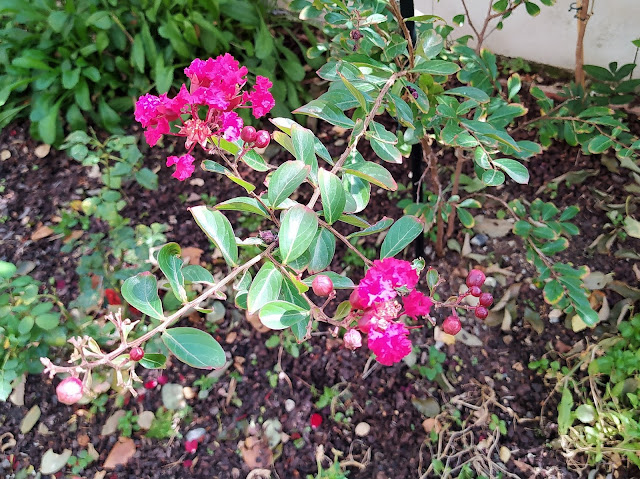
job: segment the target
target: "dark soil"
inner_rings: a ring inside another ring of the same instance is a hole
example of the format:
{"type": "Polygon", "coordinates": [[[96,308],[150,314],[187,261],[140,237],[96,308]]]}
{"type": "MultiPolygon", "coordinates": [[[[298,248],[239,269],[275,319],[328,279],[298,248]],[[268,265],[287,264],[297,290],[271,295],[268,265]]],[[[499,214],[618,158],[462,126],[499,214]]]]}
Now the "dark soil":
{"type": "MultiPolygon", "coordinates": [[[[460,343],[442,348],[448,353],[444,368],[454,391],[448,392],[401,363],[392,367],[376,367],[363,377],[369,367],[365,351],[349,352],[322,327],[296,359],[280,348],[268,349],[264,344],[271,333],[259,334],[230,304],[216,336],[235,363],[204,399],[188,399],[191,412],[178,424],[181,435],[196,427],[204,427],[208,435],[195,454],[185,453],[184,439],[151,440],[134,431],[136,450],[133,459],[104,476],[96,475],[117,439],[117,434],[100,436],[101,427],[117,408],[111,400],[105,412],[90,416],[84,407],[68,407],[57,403],[53,382],[44,377],[28,377],[24,407],[0,404],[0,435],[11,431],[17,444],[0,455],[19,468],[39,468],[41,457],[49,447],[58,453],[69,447],[75,454],[84,448],[78,439],[87,435],[101,457],[83,471],[82,477],[133,478],[245,478],[251,470],[239,452],[239,446],[265,419],[278,419],[289,440],[275,448],[274,470],[281,479],[302,478],[317,472],[316,451],[320,445],[332,460],[335,452],[364,466],[351,468],[350,478],[416,478],[431,462],[423,416],[411,402],[432,397],[452,412],[451,399],[465,392],[470,399],[486,386],[502,406],[489,404],[488,409],[506,423],[508,433],[498,441],[512,452],[506,467],[515,478],[579,477],[568,469],[560,452],[547,446],[555,437],[555,398],[548,403],[541,422],[541,406],[551,391],[526,365],[550,349],[570,346],[591,333],[574,333],[563,324],[545,321],[550,308],[543,303],[541,293],[525,282],[533,274],[520,241],[510,234],[473,248],[473,253],[492,254],[490,261],[514,273],[492,291],[498,299],[511,283],[525,281],[518,302],[536,306],[546,326],[540,335],[523,319],[523,305],[507,332],[467,318],[463,327],[482,341],[483,347],[468,347],[460,343]],[[39,405],[48,436],[34,428],[26,434],[19,433],[21,419],[33,405],[39,405]],[[333,405],[317,410],[315,403],[325,386],[344,392],[333,405]],[[355,426],[362,422],[370,424],[370,432],[362,437],[355,435],[355,426]],[[320,427],[310,428],[310,416],[317,412],[324,418],[320,427]],[[269,376],[280,372],[276,388],[270,385],[269,376]],[[288,413],[284,402],[291,399],[296,404],[288,413]],[[227,401],[227,392],[235,387],[234,400],[227,401]]],[[[32,242],[31,236],[40,224],[50,225],[71,200],[85,198],[86,191],[99,186],[79,164],[53,149],[44,159],[34,156],[35,143],[28,138],[25,124],[6,128],[0,136],[0,150],[9,149],[12,157],[0,163],[2,195],[0,199],[0,259],[34,266],[30,274],[43,281],[54,277],[66,302],[77,293],[76,256],[59,253],[64,239],[52,236],[32,242]]],[[[567,187],[561,182],[554,201],[558,207],[579,203],[582,209],[577,221],[582,234],[573,239],[564,259],[606,273],[615,272],[615,278],[631,285],[636,282],[632,261],[586,251],[607,220],[592,194],[594,188],[609,193],[616,202],[624,196],[619,187],[625,178],[608,172],[597,157],[581,156],[575,149],[554,145],[528,164],[533,176],[529,186],[507,185],[494,193],[506,200],[522,196],[532,201],[540,187],[570,170],[597,169],[599,173],[579,186],[567,187]]],[[[204,188],[176,181],[163,163],[166,152],[154,147],[145,158],[145,167],[159,168],[159,190],[151,193],[131,184],[124,189],[129,202],[123,214],[141,223],[171,223],[168,240],[205,250],[204,262],[211,260],[209,244],[187,210],[178,195],[205,192],[221,201],[243,193],[241,188],[198,171],[193,177],[207,179],[204,188]]],[[[450,250],[444,258],[436,258],[429,245],[424,256],[447,280],[440,294],[455,293],[474,262],[450,250]]],[[[397,197],[375,188],[366,216],[373,222],[383,216],[398,217],[397,197]]],[[[127,398],[124,410],[155,411],[162,405],[160,386],[138,399],[127,398]]],[[[174,360],[166,372],[170,382],[190,386],[202,373],[174,360]]],[[[422,349],[417,363],[424,364],[429,346],[434,344],[432,327],[414,329],[411,340],[422,349]]],[[[492,434],[487,419],[472,427],[475,443],[492,434]]],[[[397,182],[406,185],[411,181],[404,166],[391,166],[397,182]]],[[[459,405],[460,417],[474,423],[473,410],[459,405]]],[[[323,126],[320,135],[327,143],[340,137],[323,126]]],[[[619,467],[616,478],[639,476],[619,467]]],[[[501,205],[489,202],[485,215],[490,216],[501,205]]],[[[639,250],[637,241],[627,240],[625,248],[639,250]]],[[[157,376],[157,372],[142,370],[143,380],[157,376]]],[[[500,462],[496,446],[489,455],[494,462],[500,462]]],[[[0,470],[10,477],[6,462],[0,462],[0,470]]],[[[344,257],[344,251],[338,250],[336,267],[344,257]]],[[[460,231],[455,238],[462,244],[465,235],[460,231]]],[[[547,201],[550,192],[544,190],[539,196],[547,201]]],[[[610,304],[620,298],[608,292],[610,304]]],[[[241,236],[256,233],[236,230],[241,236]]],[[[334,146],[332,152],[341,152],[341,146],[334,146]]],[[[476,454],[488,456],[481,448],[476,454]]]]}

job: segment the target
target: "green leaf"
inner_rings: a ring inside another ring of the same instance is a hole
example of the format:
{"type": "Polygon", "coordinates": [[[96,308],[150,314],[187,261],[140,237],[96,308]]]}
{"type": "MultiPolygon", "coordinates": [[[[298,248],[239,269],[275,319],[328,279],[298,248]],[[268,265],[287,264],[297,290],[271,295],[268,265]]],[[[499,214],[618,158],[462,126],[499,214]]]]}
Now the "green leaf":
{"type": "Polygon", "coordinates": [[[348,81],[342,73],[338,72],[338,74],[344,84],[348,90],[354,97],[358,102],[363,111],[367,114],[367,103],[362,92],[355,87],[352,83],[348,81]]]}
{"type": "Polygon", "coordinates": [[[320,168],[318,177],[324,216],[327,223],[332,224],[341,216],[345,208],[346,200],[346,194],[341,181],[336,175],[320,168]]]}
{"type": "Polygon", "coordinates": [[[268,198],[271,205],[275,208],[287,198],[303,183],[310,171],[311,167],[305,164],[301,161],[288,161],[282,164],[271,176],[269,180],[268,193],[268,198]]]}
{"type": "Polygon", "coordinates": [[[500,13],[504,12],[507,8],[508,6],[509,0],[499,0],[492,4],[492,9],[497,12],[500,13]]]}
{"type": "Polygon", "coordinates": [[[423,232],[424,224],[421,220],[414,216],[409,215],[405,215],[392,225],[381,246],[380,255],[381,259],[394,256],[400,252],[418,236],[423,232]]]}
{"type": "Polygon", "coordinates": [[[111,27],[112,23],[108,11],[97,11],[89,16],[84,20],[87,25],[94,25],[97,29],[107,30],[111,27]]]}
{"type": "Polygon", "coordinates": [[[259,316],[262,324],[273,330],[281,330],[294,325],[299,322],[309,318],[310,315],[308,310],[296,304],[285,301],[272,301],[260,309],[259,316]]]}
{"type": "Polygon", "coordinates": [[[564,295],[564,290],[561,284],[557,280],[553,279],[546,283],[543,290],[543,296],[545,301],[549,304],[553,305],[559,302],[564,295]]]}
{"type": "Polygon", "coordinates": [[[226,357],[225,352],[218,342],[209,334],[198,329],[187,327],[177,327],[165,331],[162,335],[162,339],[166,347],[181,361],[193,367],[204,369],[220,368],[226,363],[226,357]]]}
{"type": "Polygon", "coordinates": [[[140,361],[139,359],[139,364],[143,367],[147,369],[164,369],[166,366],[166,358],[163,354],[151,353],[145,353],[144,357],[140,361]]]}
{"type": "Polygon", "coordinates": [[[298,160],[309,166],[310,166],[312,179],[316,180],[318,166],[318,162],[315,153],[314,144],[315,136],[310,130],[294,123],[291,128],[291,140],[294,152],[294,157],[298,160]]]}
{"type": "Polygon", "coordinates": [[[303,205],[296,205],[287,210],[283,216],[279,233],[279,244],[282,261],[285,264],[294,260],[304,253],[308,248],[314,239],[318,226],[318,218],[316,213],[309,208],[303,205]]]}
{"type": "Polygon", "coordinates": [[[352,213],[356,213],[365,209],[370,199],[370,191],[371,187],[370,183],[363,180],[354,175],[344,174],[342,180],[344,188],[348,196],[346,201],[354,200],[349,210],[345,204],[345,212],[352,213]]]}
{"type": "Polygon", "coordinates": [[[529,234],[533,228],[533,226],[527,221],[523,220],[519,220],[514,224],[513,231],[516,235],[526,238],[529,234]]]}
{"type": "Polygon", "coordinates": [[[593,138],[588,144],[587,148],[590,153],[595,154],[599,154],[604,152],[610,148],[613,144],[612,140],[606,136],[600,135],[593,138]]]}
{"type": "Polygon", "coordinates": [[[308,266],[309,273],[315,273],[323,270],[329,266],[335,254],[336,244],[336,237],[331,232],[324,228],[321,227],[309,248],[310,256],[310,260],[308,266]]]}
{"type": "Polygon", "coordinates": [[[532,16],[537,16],[540,12],[540,7],[536,4],[532,2],[525,1],[525,7],[528,14],[532,16]]]}
{"type": "Polygon", "coordinates": [[[49,144],[55,143],[57,132],[57,126],[59,122],[59,116],[58,116],[60,105],[60,100],[54,105],[52,106],[44,117],[38,123],[38,133],[44,143],[49,144]]]}
{"type": "Polygon", "coordinates": [[[144,42],[141,34],[139,33],[134,37],[134,41],[131,48],[131,63],[139,72],[143,74],[145,70],[145,61],[144,42]]]}
{"type": "Polygon", "coordinates": [[[498,170],[487,170],[483,172],[482,179],[483,183],[488,186],[498,186],[504,183],[505,179],[505,176],[503,172],[498,170]]]}
{"type": "Polygon", "coordinates": [[[559,434],[563,435],[567,434],[569,428],[573,422],[571,412],[573,405],[573,398],[569,387],[565,385],[563,389],[562,396],[561,400],[558,406],[558,430],[559,434]]]}
{"type": "Polygon", "coordinates": [[[422,57],[429,59],[435,58],[442,50],[444,46],[444,39],[432,27],[420,33],[417,44],[416,50],[420,53],[422,57]]]}
{"type": "Polygon", "coordinates": [[[517,95],[521,88],[522,84],[521,79],[518,73],[514,73],[508,78],[507,83],[508,100],[510,100],[517,95]]]}
{"type": "Polygon", "coordinates": [[[21,319],[18,325],[18,333],[21,335],[25,335],[29,333],[32,329],[35,323],[35,318],[32,316],[26,316],[21,319]]]}
{"type": "MultiPolygon", "coordinates": [[[[349,289],[355,286],[353,282],[349,277],[343,276],[331,271],[325,271],[319,274],[328,276],[331,280],[333,284],[335,289],[349,289]]],[[[304,278],[303,283],[308,286],[311,286],[314,278],[318,276],[317,274],[304,278]]]]}
{"type": "Polygon", "coordinates": [[[242,211],[256,214],[265,218],[269,218],[269,212],[259,201],[254,198],[244,197],[235,197],[216,205],[215,208],[221,210],[225,210],[242,211]]]}
{"type": "Polygon", "coordinates": [[[158,254],[158,265],[168,280],[174,294],[183,304],[187,301],[187,295],[184,286],[184,278],[182,270],[183,262],[180,258],[181,252],[180,246],[176,243],[172,242],[167,244],[162,247],[158,254]]]}
{"type": "Polygon", "coordinates": [[[158,176],[150,168],[144,167],[136,172],[135,175],[136,181],[143,187],[149,190],[158,190],[158,176]]]}
{"type": "Polygon", "coordinates": [[[383,231],[390,227],[393,223],[393,219],[384,217],[376,223],[360,231],[357,231],[347,236],[347,240],[356,237],[360,237],[378,233],[383,231]]]}
{"type": "Polygon", "coordinates": [[[301,107],[293,111],[294,114],[305,114],[309,116],[321,119],[326,121],[333,125],[344,128],[351,129],[354,127],[355,123],[343,113],[344,112],[331,104],[318,100],[313,100],[302,107],[301,107]]]}
{"type": "Polygon", "coordinates": [[[474,100],[480,103],[484,103],[489,102],[490,98],[483,90],[473,87],[465,86],[463,87],[458,87],[449,89],[444,91],[445,94],[451,95],[455,95],[460,96],[474,100]]]}
{"type": "Polygon", "coordinates": [[[495,165],[506,173],[516,182],[522,184],[527,184],[529,180],[529,173],[526,167],[517,161],[515,160],[504,158],[500,158],[492,160],[494,165],[495,165]]]}
{"type": "Polygon", "coordinates": [[[59,325],[60,317],[60,313],[48,313],[37,316],[35,320],[35,324],[40,328],[46,331],[52,330],[59,325]]]}
{"type": "Polygon", "coordinates": [[[347,173],[354,175],[388,190],[393,191],[397,190],[397,184],[388,170],[376,163],[366,161],[347,166],[343,169],[347,173]]]}
{"type": "Polygon", "coordinates": [[[255,37],[255,47],[254,52],[256,57],[262,60],[266,59],[268,57],[272,54],[274,47],[273,37],[265,23],[262,20],[260,23],[260,27],[255,37]]]}
{"type": "Polygon", "coordinates": [[[400,151],[392,144],[385,142],[380,141],[375,138],[370,138],[370,144],[375,154],[383,160],[391,163],[400,164],[402,163],[402,155],[400,151]]]}
{"type": "Polygon", "coordinates": [[[121,293],[126,302],[143,313],[151,317],[162,320],[165,319],[162,309],[162,303],[158,295],[156,277],[148,273],[140,273],[127,279],[123,284],[121,289],[121,293]]]}
{"type": "Polygon", "coordinates": [[[471,228],[475,225],[475,221],[473,216],[464,208],[456,207],[457,216],[461,223],[465,228],[471,228]]]}
{"type": "Polygon", "coordinates": [[[454,74],[460,70],[460,67],[455,63],[442,60],[427,60],[415,66],[411,71],[417,73],[426,73],[436,75],[450,75],[454,74]]]}
{"type": "Polygon", "coordinates": [[[248,309],[249,313],[254,313],[268,303],[277,300],[279,295],[283,280],[283,276],[272,262],[267,261],[260,269],[250,286],[247,301],[248,309]]]}
{"type": "Polygon", "coordinates": [[[205,268],[199,265],[195,264],[193,265],[188,265],[183,267],[182,271],[185,281],[194,282],[214,283],[214,279],[212,274],[205,268]]]}
{"type": "Polygon", "coordinates": [[[76,69],[67,70],[62,72],[62,84],[65,89],[72,89],[77,85],[80,78],[81,68],[74,68],[76,69]]]}
{"type": "Polygon", "coordinates": [[[227,263],[231,266],[236,266],[238,258],[238,249],[232,227],[228,219],[220,211],[211,211],[206,205],[200,205],[189,209],[198,225],[220,250],[227,263]]]}

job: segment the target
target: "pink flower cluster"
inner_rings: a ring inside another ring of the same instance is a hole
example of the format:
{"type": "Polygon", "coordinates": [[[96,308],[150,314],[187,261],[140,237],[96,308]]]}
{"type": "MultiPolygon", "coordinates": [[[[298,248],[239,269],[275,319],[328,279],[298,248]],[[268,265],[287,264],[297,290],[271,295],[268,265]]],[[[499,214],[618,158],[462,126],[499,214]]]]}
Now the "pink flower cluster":
{"type": "Polygon", "coordinates": [[[360,332],[367,334],[367,343],[370,350],[374,352],[378,361],[384,365],[391,365],[400,361],[411,352],[411,342],[408,337],[409,331],[405,324],[396,320],[402,313],[403,306],[396,299],[401,295],[405,314],[415,319],[419,316],[429,315],[433,303],[432,299],[415,289],[419,279],[418,273],[409,262],[392,258],[381,260],[376,260],[356,289],[352,293],[349,299],[352,307],[351,318],[358,321],[356,328],[348,330],[344,337],[345,347],[355,349],[362,344],[360,332]]]}
{"type": "Polygon", "coordinates": [[[276,104],[269,90],[273,84],[267,77],[257,76],[255,87],[251,92],[243,91],[248,70],[227,53],[207,60],[196,59],[183,71],[190,80],[190,89],[184,83],[175,97],[171,98],[166,94],[158,96],[147,94],[140,97],[135,106],[135,118],[145,129],[145,137],[148,144],[153,147],[163,135],[168,134],[185,137],[185,145],[189,152],[181,157],[172,156],[167,159],[167,166],[177,166],[173,176],[182,181],[190,177],[194,170],[192,151],[197,143],[208,152],[207,142],[213,137],[221,137],[231,142],[238,138],[243,127],[243,121],[234,110],[238,108],[247,108],[250,101],[254,116],[258,118],[268,113],[276,104]],[[177,122],[178,131],[172,131],[171,122],[177,122]]]}

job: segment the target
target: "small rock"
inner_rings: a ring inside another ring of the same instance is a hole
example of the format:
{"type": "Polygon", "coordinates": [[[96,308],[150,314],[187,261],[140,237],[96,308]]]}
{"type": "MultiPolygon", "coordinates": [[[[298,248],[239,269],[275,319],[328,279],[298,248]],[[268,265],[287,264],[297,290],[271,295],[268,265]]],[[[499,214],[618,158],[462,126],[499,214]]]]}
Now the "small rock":
{"type": "Polygon", "coordinates": [[[154,413],[151,411],[144,411],[138,415],[138,418],[137,423],[140,427],[140,428],[145,430],[149,430],[153,421],[155,417],[154,413]]]}
{"type": "Polygon", "coordinates": [[[184,396],[183,390],[183,386],[179,384],[169,383],[162,386],[162,400],[163,404],[167,409],[174,410],[180,410],[186,407],[186,402],[184,396]]]}
{"type": "Polygon", "coordinates": [[[511,344],[513,340],[513,336],[509,335],[507,335],[503,337],[503,342],[507,345],[511,344]]]}
{"type": "Polygon", "coordinates": [[[293,411],[296,405],[295,401],[294,401],[291,399],[287,399],[284,404],[285,408],[286,411],[289,412],[293,411]]]}
{"type": "Polygon", "coordinates": [[[480,233],[476,235],[470,240],[471,244],[475,246],[481,247],[486,245],[489,238],[486,234],[480,233]]]}
{"type": "Polygon", "coordinates": [[[200,441],[206,434],[206,430],[203,428],[196,428],[187,432],[185,436],[185,442],[194,441],[194,440],[200,442],[200,441]]]}
{"type": "Polygon", "coordinates": [[[46,157],[49,153],[51,148],[51,146],[47,144],[42,144],[35,148],[34,153],[38,158],[42,158],[46,157]]]}
{"type": "Polygon", "coordinates": [[[5,161],[11,158],[11,152],[8,150],[2,150],[0,153],[0,160],[5,161]]]}
{"type": "Polygon", "coordinates": [[[364,437],[368,435],[371,429],[371,427],[368,423],[364,422],[360,422],[356,427],[355,430],[355,434],[360,437],[364,437]]]}

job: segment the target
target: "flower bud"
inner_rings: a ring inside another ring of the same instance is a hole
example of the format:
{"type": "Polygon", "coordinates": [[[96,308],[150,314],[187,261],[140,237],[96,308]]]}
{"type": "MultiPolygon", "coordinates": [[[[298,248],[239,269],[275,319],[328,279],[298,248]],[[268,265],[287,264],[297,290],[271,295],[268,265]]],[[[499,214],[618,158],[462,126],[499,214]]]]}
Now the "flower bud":
{"type": "Polygon", "coordinates": [[[486,277],[484,273],[477,269],[472,269],[469,273],[466,279],[466,285],[470,288],[474,286],[478,286],[478,287],[482,286],[485,281],[486,277]]]}
{"type": "Polygon", "coordinates": [[[142,348],[138,347],[135,347],[130,350],[129,356],[132,361],[140,361],[144,356],[144,352],[142,348]]]}
{"type": "Polygon", "coordinates": [[[319,296],[324,297],[329,296],[334,290],[333,282],[328,276],[324,275],[318,275],[313,279],[312,284],[312,288],[314,293],[319,296]]]}
{"type": "Polygon", "coordinates": [[[354,350],[362,346],[362,337],[360,333],[355,329],[349,329],[345,334],[343,339],[345,347],[348,349],[354,350]]]}
{"type": "Polygon", "coordinates": [[[240,137],[244,142],[251,143],[255,142],[257,136],[257,132],[255,128],[252,126],[248,125],[243,128],[241,132],[240,137]]]}
{"type": "Polygon", "coordinates": [[[76,403],[83,397],[83,385],[81,380],[76,377],[67,377],[57,386],[56,391],[58,401],[69,406],[76,403]]]}
{"type": "Polygon", "coordinates": [[[271,137],[270,136],[269,132],[265,130],[258,130],[256,136],[255,143],[254,143],[256,148],[265,148],[269,145],[271,137]]]}
{"type": "Polygon", "coordinates": [[[452,335],[456,335],[461,329],[461,323],[460,319],[456,316],[448,316],[442,324],[443,331],[447,334],[452,335]]]}
{"type": "Polygon", "coordinates": [[[352,292],[349,298],[349,302],[351,303],[352,309],[365,309],[366,306],[362,300],[359,293],[358,288],[355,288],[352,292]]]}

